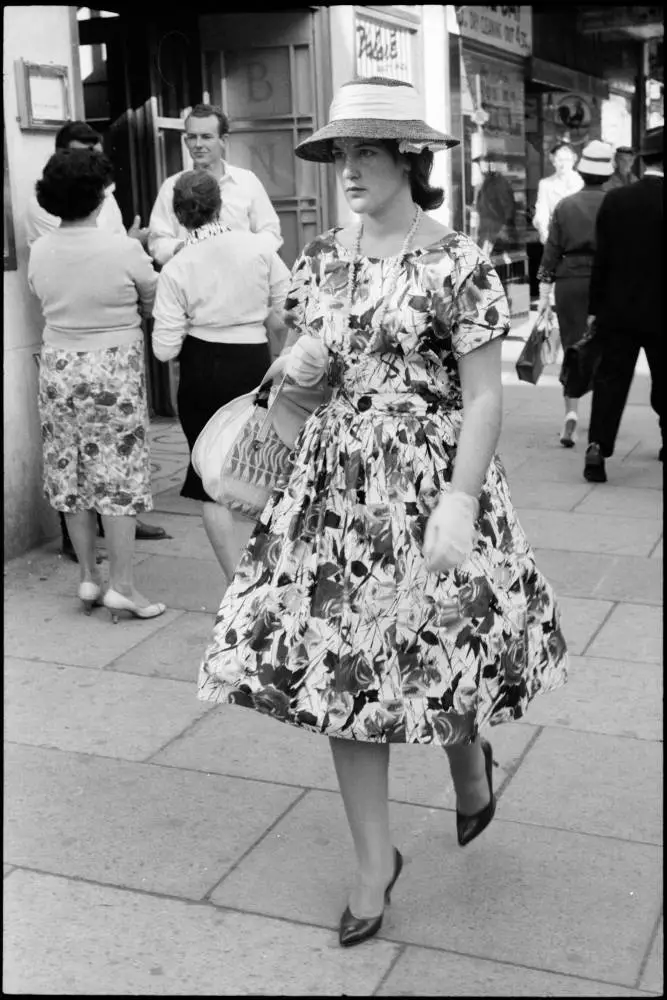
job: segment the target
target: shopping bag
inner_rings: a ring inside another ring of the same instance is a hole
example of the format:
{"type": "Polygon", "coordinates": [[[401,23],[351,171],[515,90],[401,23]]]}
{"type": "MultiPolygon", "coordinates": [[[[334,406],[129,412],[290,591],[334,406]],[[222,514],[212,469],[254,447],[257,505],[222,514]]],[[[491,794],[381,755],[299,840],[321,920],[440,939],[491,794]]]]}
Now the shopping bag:
{"type": "Polygon", "coordinates": [[[551,318],[551,311],[548,307],[539,314],[531,332],[516,362],[516,371],[519,379],[533,384],[537,384],[545,364],[550,363],[551,353],[551,339],[554,335],[554,325],[551,318]]]}
{"type": "Polygon", "coordinates": [[[542,358],[545,365],[553,364],[557,361],[560,344],[560,333],[556,316],[552,308],[548,305],[542,315],[538,317],[537,323],[542,322],[544,333],[543,349],[542,358]]]}
{"type": "Polygon", "coordinates": [[[575,344],[567,348],[565,352],[559,379],[563,387],[565,397],[577,399],[592,390],[595,374],[600,361],[601,353],[600,342],[597,333],[595,321],[591,321],[582,338],[575,344]]]}
{"type": "Polygon", "coordinates": [[[202,480],[206,491],[213,500],[248,517],[258,518],[280,477],[290,472],[294,461],[293,448],[300,429],[317,407],[326,401],[330,393],[325,378],[316,387],[306,388],[287,382],[284,376],[278,387],[273,387],[273,365],[256,389],[225,404],[210,419],[197,438],[192,453],[192,465],[202,480]]]}

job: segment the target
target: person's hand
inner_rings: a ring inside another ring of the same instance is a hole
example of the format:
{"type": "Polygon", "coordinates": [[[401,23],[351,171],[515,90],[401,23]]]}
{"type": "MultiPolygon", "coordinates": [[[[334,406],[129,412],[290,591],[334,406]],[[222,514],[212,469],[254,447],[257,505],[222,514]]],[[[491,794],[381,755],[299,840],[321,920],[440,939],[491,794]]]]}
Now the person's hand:
{"type": "Polygon", "coordinates": [[[136,239],[140,242],[143,248],[145,249],[147,245],[149,231],[148,227],[141,228],[141,220],[139,215],[136,215],[131,226],[127,231],[127,235],[131,238],[136,239]]]}
{"type": "Polygon", "coordinates": [[[550,307],[552,290],[553,287],[551,283],[545,282],[539,282],[539,295],[538,310],[540,313],[546,311],[546,309],[550,307]]]}
{"type": "Polygon", "coordinates": [[[306,335],[299,338],[286,356],[285,372],[296,384],[306,387],[315,385],[323,376],[327,369],[329,358],[328,350],[320,339],[306,335]]]}
{"type": "Polygon", "coordinates": [[[424,536],[423,553],[427,568],[430,572],[445,573],[449,572],[468,558],[472,552],[475,540],[475,523],[479,510],[479,503],[474,497],[459,491],[451,491],[441,498],[428,520],[424,536]]]}

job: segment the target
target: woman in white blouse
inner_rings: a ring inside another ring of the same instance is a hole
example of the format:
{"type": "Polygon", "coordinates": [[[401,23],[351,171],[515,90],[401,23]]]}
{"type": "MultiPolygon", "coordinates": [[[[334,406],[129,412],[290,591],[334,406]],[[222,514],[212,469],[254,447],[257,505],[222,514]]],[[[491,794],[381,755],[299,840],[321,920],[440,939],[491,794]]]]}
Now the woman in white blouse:
{"type": "MultiPolygon", "coordinates": [[[[174,213],[189,233],[184,248],[165,265],[159,276],[154,312],[153,351],[159,360],[166,361],[179,357],[180,377],[177,400],[179,418],[190,449],[208,420],[222,405],[258,386],[271,361],[266,325],[279,323],[289,281],[289,271],[275,251],[275,240],[248,231],[232,230],[218,221],[221,205],[220,187],[215,178],[203,171],[182,173],[174,187],[174,213]]],[[[180,495],[202,501],[204,526],[222,568],[231,577],[238,548],[230,538],[231,514],[212,500],[190,462],[180,495]]]]}

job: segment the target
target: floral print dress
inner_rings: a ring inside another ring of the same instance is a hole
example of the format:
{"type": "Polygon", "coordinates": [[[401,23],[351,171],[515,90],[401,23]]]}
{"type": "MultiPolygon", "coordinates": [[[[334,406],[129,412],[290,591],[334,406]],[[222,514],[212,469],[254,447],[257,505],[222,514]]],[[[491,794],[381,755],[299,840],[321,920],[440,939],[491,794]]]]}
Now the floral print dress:
{"type": "Polygon", "coordinates": [[[471,557],[449,574],[428,572],[421,552],[426,520],[451,481],[462,417],[458,359],[508,332],[507,302],[499,278],[486,257],[467,236],[453,232],[429,247],[412,250],[397,272],[395,259],[361,258],[350,320],[345,313],[350,253],[337,242],[335,229],[308,245],[293,267],[293,284],[286,303],[294,331],[320,337],[329,349],[333,397],[307,420],[296,443],[293,468],[274,491],[255,528],[221,604],[199,675],[200,699],[235,703],[329,736],[366,741],[452,745],[469,741],[481,726],[520,718],[536,693],[556,688],[566,682],[567,654],[553,592],[537,566],[512,504],[502,464],[497,454],[492,459],[481,491],[476,543],[471,557]]]}

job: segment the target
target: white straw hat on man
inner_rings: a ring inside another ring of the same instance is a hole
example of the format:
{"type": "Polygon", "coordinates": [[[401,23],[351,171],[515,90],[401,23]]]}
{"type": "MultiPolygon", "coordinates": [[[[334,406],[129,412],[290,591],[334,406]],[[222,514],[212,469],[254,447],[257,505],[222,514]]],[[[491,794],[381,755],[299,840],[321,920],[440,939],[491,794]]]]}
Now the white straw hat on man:
{"type": "Polygon", "coordinates": [[[296,147],[296,155],[303,159],[319,162],[333,162],[332,140],[347,138],[379,140],[385,139],[399,141],[399,151],[403,153],[418,153],[427,148],[434,152],[459,145],[460,140],[432,128],[424,121],[423,101],[415,88],[410,83],[388,78],[373,77],[352,81],[341,86],[330,107],[329,123],[296,147]]]}
{"type": "Polygon", "coordinates": [[[583,148],[581,157],[577,165],[577,172],[590,175],[610,177],[614,171],[614,150],[610,144],[599,140],[592,140],[583,148]]]}

